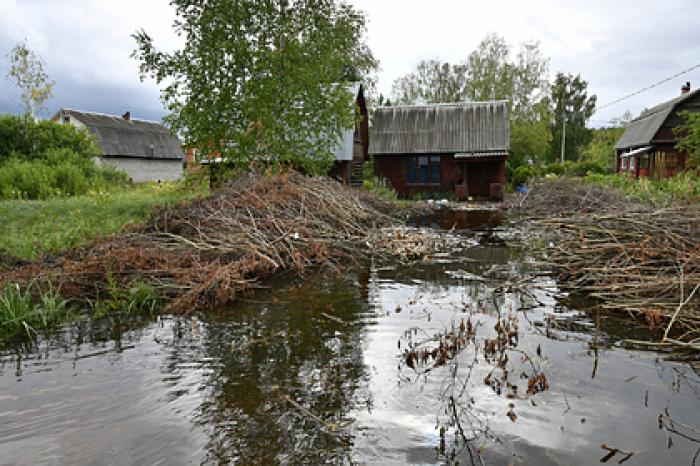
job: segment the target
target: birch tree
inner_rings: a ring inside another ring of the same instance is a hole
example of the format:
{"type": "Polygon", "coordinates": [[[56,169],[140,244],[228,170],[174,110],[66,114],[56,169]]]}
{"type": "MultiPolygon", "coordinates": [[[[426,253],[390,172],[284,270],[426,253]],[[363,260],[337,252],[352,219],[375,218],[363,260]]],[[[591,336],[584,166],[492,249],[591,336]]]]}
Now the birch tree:
{"type": "Polygon", "coordinates": [[[347,90],[347,84],[366,76],[377,64],[363,40],[366,20],[362,14],[344,2],[331,0],[171,0],[178,16],[173,26],[177,34],[185,39],[184,47],[171,53],[159,51],[146,31],[140,30],[133,35],[138,46],[132,55],[140,62],[141,77],[153,77],[162,87],[162,98],[170,113],[166,120],[174,130],[183,136],[187,144],[206,154],[218,154],[242,168],[261,160],[275,164],[291,164],[310,172],[324,172],[333,160],[333,148],[343,129],[352,127],[354,120],[352,97],[347,90]]]}
{"type": "Polygon", "coordinates": [[[7,77],[14,81],[17,86],[22,92],[21,98],[25,106],[26,111],[32,118],[36,119],[36,113],[42,109],[44,104],[51,96],[54,83],[50,81],[48,76],[44,69],[44,63],[40,56],[30,50],[25,40],[19,43],[12,49],[8,55],[10,66],[7,77]]]}

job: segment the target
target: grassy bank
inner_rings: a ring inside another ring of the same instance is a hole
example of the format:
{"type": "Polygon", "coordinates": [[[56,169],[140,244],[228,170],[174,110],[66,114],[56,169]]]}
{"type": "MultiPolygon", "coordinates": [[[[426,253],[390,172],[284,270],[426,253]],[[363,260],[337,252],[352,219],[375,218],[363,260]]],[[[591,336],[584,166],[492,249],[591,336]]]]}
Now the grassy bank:
{"type": "Polygon", "coordinates": [[[700,202],[700,178],[692,173],[687,173],[670,178],[655,180],[647,178],[634,179],[630,176],[614,174],[609,175],[589,174],[583,180],[603,187],[618,189],[627,195],[645,203],[657,205],[677,201],[688,203],[695,203],[700,202]]]}
{"type": "Polygon", "coordinates": [[[186,186],[181,183],[168,183],[164,184],[146,184],[123,188],[110,192],[95,193],[73,197],[33,201],[23,200],[0,201],[0,222],[3,226],[3,233],[0,237],[0,255],[7,255],[23,259],[34,259],[48,253],[54,253],[121,230],[125,225],[143,221],[154,206],[172,204],[204,194],[205,188],[186,186]]]}

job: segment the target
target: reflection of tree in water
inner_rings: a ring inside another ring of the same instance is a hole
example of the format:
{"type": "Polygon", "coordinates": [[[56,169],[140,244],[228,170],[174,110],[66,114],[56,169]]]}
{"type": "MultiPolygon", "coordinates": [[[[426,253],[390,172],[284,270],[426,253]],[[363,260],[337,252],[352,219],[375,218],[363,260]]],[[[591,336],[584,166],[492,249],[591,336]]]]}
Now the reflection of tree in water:
{"type": "Polygon", "coordinates": [[[307,284],[297,288],[285,288],[256,299],[270,300],[265,303],[241,303],[225,314],[207,317],[201,331],[182,325],[182,338],[177,343],[181,351],[172,351],[164,372],[173,373],[183,364],[208,361],[209,373],[204,379],[200,389],[205,391],[204,399],[196,415],[197,422],[207,429],[210,437],[205,461],[259,464],[287,462],[314,464],[342,461],[351,439],[343,429],[364,373],[360,335],[363,326],[356,324],[363,301],[352,284],[353,276],[340,280],[325,280],[324,284],[307,284]]]}

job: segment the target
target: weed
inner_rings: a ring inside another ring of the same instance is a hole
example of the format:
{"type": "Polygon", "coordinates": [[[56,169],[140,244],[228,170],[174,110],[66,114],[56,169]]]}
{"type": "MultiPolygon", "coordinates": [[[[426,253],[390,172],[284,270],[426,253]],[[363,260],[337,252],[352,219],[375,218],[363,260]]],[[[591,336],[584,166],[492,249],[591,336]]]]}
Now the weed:
{"type": "Polygon", "coordinates": [[[133,283],[129,289],[120,289],[112,274],[108,272],[107,277],[107,292],[104,299],[99,299],[90,303],[92,317],[96,318],[100,318],[109,314],[120,313],[124,313],[130,315],[145,315],[150,316],[155,314],[162,308],[163,300],[155,287],[142,282],[133,283]]]}
{"type": "Polygon", "coordinates": [[[39,292],[37,301],[32,298],[32,283],[23,290],[16,284],[7,284],[0,294],[0,342],[21,341],[31,341],[42,331],[48,331],[67,319],[70,315],[69,301],[61,298],[57,291],[52,288],[45,292],[39,292]]]}
{"type": "Polygon", "coordinates": [[[392,201],[396,201],[398,198],[397,194],[394,190],[390,185],[386,179],[375,177],[363,180],[363,185],[367,190],[385,199],[392,201]]]}

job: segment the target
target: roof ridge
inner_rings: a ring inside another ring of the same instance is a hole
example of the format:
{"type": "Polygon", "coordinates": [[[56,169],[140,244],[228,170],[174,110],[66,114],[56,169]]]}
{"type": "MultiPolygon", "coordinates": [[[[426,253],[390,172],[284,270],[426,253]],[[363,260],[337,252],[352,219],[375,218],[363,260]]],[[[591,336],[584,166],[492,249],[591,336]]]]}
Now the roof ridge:
{"type": "Polygon", "coordinates": [[[687,99],[694,96],[700,92],[700,88],[694,90],[689,92],[665,101],[650,108],[644,111],[636,118],[632,121],[640,120],[641,119],[646,118],[659,112],[665,110],[669,107],[674,107],[679,104],[683,102],[687,99]]]}
{"type": "MultiPolygon", "coordinates": [[[[82,110],[64,107],[59,110],[80,113],[98,116],[108,117],[123,120],[123,117],[118,115],[107,114],[105,113],[86,110],[82,110]]],[[[164,126],[162,122],[151,120],[139,118],[130,118],[130,120],[124,120],[125,121],[137,121],[141,122],[158,124],[164,126]]]]}
{"type": "Polygon", "coordinates": [[[479,101],[451,102],[441,103],[419,104],[408,104],[396,105],[384,106],[376,107],[379,109],[387,109],[414,108],[421,108],[444,107],[462,107],[482,105],[506,103],[510,101],[504,99],[499,100],[479,101]]]}

